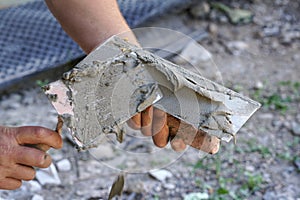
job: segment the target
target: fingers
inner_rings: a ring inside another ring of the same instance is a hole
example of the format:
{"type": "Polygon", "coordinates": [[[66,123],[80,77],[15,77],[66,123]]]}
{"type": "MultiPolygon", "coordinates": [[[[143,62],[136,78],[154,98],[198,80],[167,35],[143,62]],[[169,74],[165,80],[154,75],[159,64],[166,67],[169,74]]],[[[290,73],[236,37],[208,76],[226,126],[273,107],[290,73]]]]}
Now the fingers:
{"type": "Polygon", "coordinates": [[[152,136],[152,129],[153,113],[153,106],[151,106],[147,108],[143,111],[142,110],[141,117],[141,126],[142,124],[141,130],[143,134],[143,135],[148,136],[152,136]]]}
{"type": "Polygon", "coordinates": [[[137,114],[127,121],[128,126],[132,128],[133,129],[137,130],[141,128],[141,113],[139,113],[137,114]]]}
{"type": "Polygon", "coordinates": [[[22,182],[23,181],[12,178],[6,178],[1,180],[0,181],[0,188],[6,190],[14,190],[20,188],[22,184],[22,182]]]}
{"type": "Polygon", "coordinates": [[[36,173],[34,169],[32,167],[20,165],[16,165],[12,170],[13,170],[13,173],[10,175],[8,175],[8,178],[12,178],[22,180],[28,181],[34,179],[36,173]]]}
{"type": "Polygon", "coordinates": [[[183,140],[183,139],[176,135],[178,132],[180,125],[180,121],[179,119],[172,116],[168,114],[167,117],[167,123],[169,127],[170,141],[171,146],[174,151],[180,152],[186,149],[186,145],[183,140]]]}
{"type": "Polygon", "coordinates": [[[170,115],[168,115],[168,125],[170,130],[171,144],[172,148],[176,151],[180,151],[184,150],[185,146],[184,144],[189,145],[195,148],[211,154],[214,154],[218,152],[220,144],[220,140],[216,137],[215,136],[211,136],[208,134],[202,131],[196,129],[192,126],[170,115]]]}
{"type": "Polygon", "coordinates": [[[186,145],[182,139],[180,138],[176,138],[176,137],[174,138],[170,141],[172,149],[177,152],[180,152],[186,149],[186,145]]]}
{"type": "Polygon", "coordinates": [[[220,145],[220,141],[216,136],[208,135],[208,134],[204,132],[198,131],[196,136],[192,142],[191,145],[193,147],[201,150],[208,153],[213,154],[217,153],[219,149],[220,145]]]}
{"type": "Polygon", "coordinates": [[[167,125],[167,114],[161,110],[156,108],[154,108],[153,110],[153,114],[152,133],[152,138],[155,145],[161,148],[166,146],[168,142],[169,136],[169,128],[167,125]]]}
{"type": "Polygon", "coordinates": [[[51,163],[51,156],[42,151],[34,148],[23,146],[25,147],[20,147],[16,149],[17,150],[12,153],[15,155],[11,155],[15,158],[15,161],[16,163],[24,165],[37,167],[42,168],[47,168],[51,163]]]}
{"type": "Polygon", "coordinates": [[[61,148],[63,143],[62,140],[61,136],[56,132],[52,130],[46,128],[40,127],[26,126],[28,127],[20,127],[15,129],[17,129],[17,133],[16,138],[17,142],[22,145],[25,144],[45,144],[54,148],[61,148]]]}

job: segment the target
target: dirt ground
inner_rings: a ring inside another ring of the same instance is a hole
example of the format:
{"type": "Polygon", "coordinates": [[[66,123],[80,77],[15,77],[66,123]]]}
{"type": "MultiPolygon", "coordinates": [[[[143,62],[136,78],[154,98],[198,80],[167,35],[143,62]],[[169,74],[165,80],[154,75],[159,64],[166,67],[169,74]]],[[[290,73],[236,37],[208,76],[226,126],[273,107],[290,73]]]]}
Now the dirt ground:
{"type": "MultiPolygon", "coordinates": [[[[151,169],[155,169],[162,174],[157,178],[153,172],[137,173],[127,173],[124,191],[121,199],[231,199],[300,200],[300,194],[300,53],[300,2],[286,0],[266,1],[257,0],[247,1],[223,1],[232,8],[241,8],[251,11],[254,15],[252,22],[241,25],[233,25],[223,13],[205,3],[171,17],[180,17],[189,27],[206,29],[209,34],[207,38],[198,42],[213,55],[213,59],[217,67],[212,70],[203,67],[200,59],[199,68],[203,75],[220,82],[228,87],[260,102],[262,106],[237,134],[236,144],[223,142],[219,152],[215,155],[201,156],[198,151],[190,148],[182,155],[173,153],[168,150],[158,151],[154,158],[144,158],[140,160],[151,169]]],[[[47,175],[29,182],[25,182],[20,189],[13,191],[0,191],[0,199],[107,199],[109,188],[120,171],[112,168],[129,169],[139,165],[139,161],[127,159],[123,154],[115,154],[114,150],[107,146],[102,149],[101,162],[94,159],[89,152],[78,152],[68,138],[66,129],[64,135],[65,144],[62,150],[49,152],[53,157],[54,164],[51,172],[47,171],[47,175]],[[49,184],[43,184],[41,179],[52,181],[57,180],[49,184]]],[[[36,87],[0,96],[0,124],[9,126],[32,125],[38,125],[54,128],[56,123],[56,114],[49,102],[38,86],[46,82],[46,80],[39,80],[36,87]]],[[[133,148],[142,149],[146,147],[133,145],[133,148]]],[[[179,60],[173,57],[174,62],[179,60]]]]}

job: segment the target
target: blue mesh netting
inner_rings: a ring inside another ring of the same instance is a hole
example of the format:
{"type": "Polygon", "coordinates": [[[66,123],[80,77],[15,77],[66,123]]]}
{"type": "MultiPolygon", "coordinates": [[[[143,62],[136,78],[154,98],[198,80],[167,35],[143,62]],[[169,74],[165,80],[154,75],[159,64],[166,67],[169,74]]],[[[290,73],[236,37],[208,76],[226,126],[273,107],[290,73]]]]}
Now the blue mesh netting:
{"type": "MultiPolygon", "coordinates": [[[[7,85],[12,81],[20,79],[25,76],[39,72],[68,62],[84,55],[83,51],[79,47],[71,38],[69,38],[49,11],[44,2],[45,1],[35,1],[21,6],[0,10],[0,86],[7,85]]],[[[167,0],[169,1],[153,0],[142,1],[134,0],[118,0],[121,11],[128,23],[132,27],[136,27],[147,20],[155,16],[161,15],[167,12],[181,8],[190,4],[193,0],[167,0]]]]}

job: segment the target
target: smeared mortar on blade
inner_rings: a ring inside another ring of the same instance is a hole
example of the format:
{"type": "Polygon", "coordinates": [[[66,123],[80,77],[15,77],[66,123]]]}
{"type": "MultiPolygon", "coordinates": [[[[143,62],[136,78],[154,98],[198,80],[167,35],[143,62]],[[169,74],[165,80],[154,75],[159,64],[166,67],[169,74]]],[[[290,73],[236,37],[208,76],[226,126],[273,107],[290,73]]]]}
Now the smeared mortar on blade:
{"type": "MultiPolygon", "coordinates": [[[[253,113],[259,108],[260,104],[231,90],[180,67],[129,43],[117,37],[112,37],[101,48],[97,49],[73,69],[65,74],[59,87],[65,87],[65,99],[71,107],[72,112],[57,111],[67,121],[66,125],[72,130],[73,138],[82,149],[97,146],[104,134],[115,133],[118,140],[122,142],[124,132],[121,125],[136,113],[141,111],[158,100],[162,96],[161,100],[153,105],[184,121],[198,129],[226,141],[230,140],[253,113]],[[103,54],[110,52],[109,56],[103,54]]],[[[52,92],[51,87],[58,87],[54,84],[50,84],[46,93],[57,96],[56,102],[61,99],[60,95],[52,92]]]]}

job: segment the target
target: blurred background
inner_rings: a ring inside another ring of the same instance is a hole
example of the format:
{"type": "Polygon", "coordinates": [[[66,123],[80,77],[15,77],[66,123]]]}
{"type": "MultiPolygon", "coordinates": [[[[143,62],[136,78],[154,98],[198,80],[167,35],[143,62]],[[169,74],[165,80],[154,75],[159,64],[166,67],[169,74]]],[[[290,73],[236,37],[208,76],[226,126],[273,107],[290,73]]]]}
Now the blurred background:
{"type": "MultiPolygon", "coordinates": [[[[289,200],[300,199],[300,43],[300,1],[282,0],[269,1],[256,0],[228,1],[197,1],[182,9],[173,9],[160,14],[160,17],[152,17],[137,26],[155,26],[171,28],[189,35],[210,52],[210,56],[194,56],[195,51],[201,54],[201,50],[186,43],[176,45],[178,55],[167,55],[168,59],[183,66],[191,65],[179,57],[184,54],[203,76],[218,82],[261,103],[262,107],[237,134],[236,143],[222,143],[220,151],[216,155],[201,157],[198,151],[190,148],[174,163],[155,172],[140,174],[127,174],[124,192],[121,199],[186,199],[242,199],[289,200]]],[[[65,145],[61,151],[51,151],[54,163],[49,169],[39,170],[35,180],[24,183],[20,189],[13,191],[0,191],[0,199],[107,199],[109,189],[118,172],[92,158],[88,152],[77,152],[69,138],[66,129],[64,135],[65,145]]],[[[26,87],[22,84],[16,83],[1,91],[0,102],[0,124],[9,126],[32,125],[40,125],[54,129],[56,124],[56,113],[39,87],[57,78],[42,72],[35,76],[29,76],[26,80],[26,87]]],[[[26,1],[16,0],[0,0],[0,13],[10,6],[18,6],[26,1]]],[[[105,156],[103,160],[109,161],[117,158],[112,149],[104,147],[105,156]]],[[[163,156],[162,160],[152,160],[155,167],[168,158],[163,156]]],[[[71,68],[75,63],[69,63],[60,69],[71,68]]],[[[127,167],[135,164],[123,162],[127,167]]],[[[154,38],[159,41],[165,38],[154,38]]]]}

